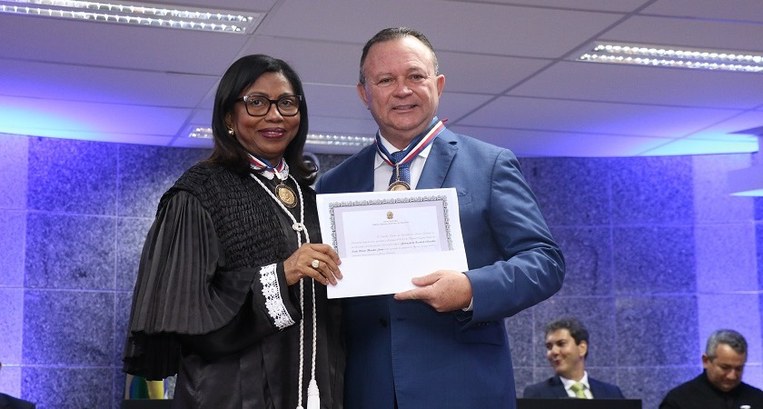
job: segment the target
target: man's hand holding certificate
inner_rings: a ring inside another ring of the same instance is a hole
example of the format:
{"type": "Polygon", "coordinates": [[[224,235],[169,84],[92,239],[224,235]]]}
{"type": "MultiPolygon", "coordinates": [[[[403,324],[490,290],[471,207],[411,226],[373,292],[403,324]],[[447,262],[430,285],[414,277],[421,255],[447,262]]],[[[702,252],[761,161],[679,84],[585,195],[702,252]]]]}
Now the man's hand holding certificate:
{"type": "MultiPolygon", "coordinates": [[[[443,189],[331,194],[318,194],[317,202],[323,240],[337,251],[342,261],[343,279],[335,286],[327,286],[329,298],[336,298],[399,293],[416,287],[412,281],[414,277],[424,276],[439,270],[464,271],[468,269],[461,231],[456,190],[452,188],[443,189]]],[[[420,283],[416,285],[428,285],[437,283],[420,283]]],[[[429,279],[437,280],[436,274],[429,279]]]]}

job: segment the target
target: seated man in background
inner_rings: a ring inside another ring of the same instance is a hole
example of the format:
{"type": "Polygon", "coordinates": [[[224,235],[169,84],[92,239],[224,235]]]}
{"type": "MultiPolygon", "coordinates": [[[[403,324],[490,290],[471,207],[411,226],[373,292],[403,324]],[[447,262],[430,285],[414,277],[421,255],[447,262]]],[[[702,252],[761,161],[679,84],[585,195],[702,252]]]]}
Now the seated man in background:
{"type": "MultiPolygon", "coordinates": [[[[25,400],[19,399],[3,393],[0,393],[0,409],[35,409],[36,405],[33,403],[25,400]]],[[[0,361],[0,369],[2,368],[2,364],[0,361]]]]}
{"type": "Polygon", "coordinates": [[[668,392],[658,408],[664,409],[749,408],[763,408],[763,391],[742,382],[742,375],[747,356],[747,343],[744,337],[736,331],[727,329],[721,329],[712,333],[708,339],[705,353],[701,356],[704,369],[703,373],[693,379],[678,386],[668,392]]]}
{"type": "Polygon", "coordinates": [[[545,335],[546,356],[556,375],[544,381],[526,387],[523,394],[523,398],[574,398],[591,399],[595,398],[604,399],[623,399],[625,398],[618,386],[598,381],[589,377],[585,369],[585,360],[588,354],[589,340],[589,335],[587,330],[581,322],[574,318],[561,318],[550,323],[546,326],[545,335]]]}

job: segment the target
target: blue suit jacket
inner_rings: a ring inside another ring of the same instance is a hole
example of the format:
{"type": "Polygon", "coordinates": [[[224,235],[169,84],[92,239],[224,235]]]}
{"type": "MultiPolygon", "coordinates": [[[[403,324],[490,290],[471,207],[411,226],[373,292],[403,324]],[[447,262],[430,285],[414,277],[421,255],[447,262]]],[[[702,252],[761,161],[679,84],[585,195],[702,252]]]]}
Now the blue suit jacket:
{"type": "MultiPolygon", "coordinates": [[[[460,217],[473,293],[473,311],[442,313],[419,301],[396,301],[389,295],[345,299],[343,313],[348,359],[345,382],[345,407],[349,409],[391,409],[396,398],[399,409],[445,408],[515,408],[515,391],[509,345],[503,320],[549,297],[560,289],[564,275],[564,261],[558,246],[553,240],[532,193],[520,172],[516,157],[509,151],[446,130],[435,139],[416,189],[455,187],[458,195],[460,217]]],[[[370,145],[325,174],[317,181],[316,190],[320,193],[372,191],[375,147],[370,145]]]]}
{"type": "MultiPolygon", "coordinates": [[[[523,398],[567,398],[569,397],[559,376],[554,376],[546,380],[526,387],[523,394],[523,398]]],[[[626,399],[618,386],[599,381],[589,376],[588,381],[589,381],[590,389],[594,399],[626,399]]]]}

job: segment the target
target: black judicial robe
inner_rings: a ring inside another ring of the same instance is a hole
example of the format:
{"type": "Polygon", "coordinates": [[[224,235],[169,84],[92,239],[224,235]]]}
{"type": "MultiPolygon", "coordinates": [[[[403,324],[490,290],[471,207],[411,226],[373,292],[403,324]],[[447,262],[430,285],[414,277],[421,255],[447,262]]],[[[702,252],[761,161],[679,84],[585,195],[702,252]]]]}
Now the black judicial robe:
{"type": "MultiPolygon", "coordinates": [[[[300,370],[300,322],[302,318],[299,285],[286,286],[282,263],[298,246],[297,234],[291,227],[292,221],[265,190],[248,175],[239,175],[215,165],[199,164],[188,170],[162,198],[155,221],[148,234],[141,258],[135,289],[124,360],[126,372],[158,380],[177,373],[173,408],[253,409],[257,408],[294,409],[297,405],[300,370]]],[[[341,347],[339,303],[327,299],[325,287],[316,282],[317,332],[316,376],[321,395],[321,408],[342,408],[344,357],[341,347]]],[[[302,404],[306,408],[306,389],[311,376],[312,304],[311,280],[303,280],[306,322],[303,335],[302,404]]],[[[312,242],[320,242],[314,190],[303,184],[305,224],[312,242]]],[[[299,221],[299,206],[293,212],[299,221]]]]}

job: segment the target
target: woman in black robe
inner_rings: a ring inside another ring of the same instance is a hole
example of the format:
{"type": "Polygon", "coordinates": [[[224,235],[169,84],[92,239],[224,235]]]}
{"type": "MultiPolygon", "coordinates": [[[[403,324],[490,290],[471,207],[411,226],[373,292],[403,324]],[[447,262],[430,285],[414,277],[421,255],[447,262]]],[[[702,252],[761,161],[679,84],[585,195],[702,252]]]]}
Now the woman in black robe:
{"type": "Polygon", "coordinates": [[[134,293],[124,360],[124,371],[156,381],[177,373],[173,408],[255,409],[342,408],[344,360],[340,335],[340,314],[338,301],[326,299],[326,285],[333,285],[341,276],[338,256],[330,246],[321,243],[314,191],[310,186],[318,170],[303,161],[303,150],[308,130],[307,109],[302,84],[295,71],[283,61],[264,55],[249,55],[238,60],[224,73],[217,90],[213,112],[214,150],[210,158],[188,169],[160,199],[156,219],[148,234],[142,254],[134,293]]]}

